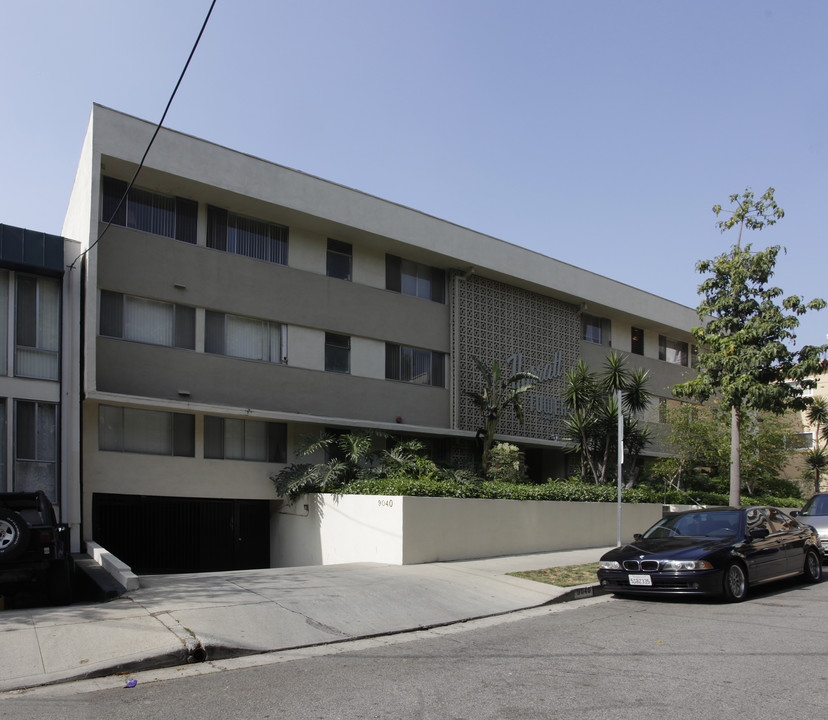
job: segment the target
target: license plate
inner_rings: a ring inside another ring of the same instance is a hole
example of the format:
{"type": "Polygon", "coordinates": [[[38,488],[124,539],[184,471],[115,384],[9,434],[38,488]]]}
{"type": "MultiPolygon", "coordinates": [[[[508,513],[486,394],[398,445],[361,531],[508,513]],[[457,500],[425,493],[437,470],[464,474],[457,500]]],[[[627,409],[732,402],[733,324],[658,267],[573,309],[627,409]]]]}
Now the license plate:
{"type": "Polygon", "coordinates": [[[630,585],[645,586],[652,586],[652,580],[650,575],[644,574],[630,574],[628,577],[629,583],[630,585]]]}

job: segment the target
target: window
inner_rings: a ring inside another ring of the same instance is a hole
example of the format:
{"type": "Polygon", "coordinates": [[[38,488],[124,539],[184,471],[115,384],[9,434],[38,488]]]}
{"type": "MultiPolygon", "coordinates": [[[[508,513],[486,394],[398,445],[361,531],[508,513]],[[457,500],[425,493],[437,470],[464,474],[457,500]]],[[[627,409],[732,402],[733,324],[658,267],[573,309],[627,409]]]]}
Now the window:
{"type": "Polygon", "coordinates": [[[326,272],[327,276],[350,281],[352,278],[352,248],[351,244],[328,238],[327,243],[327,249],[326,272]]]}
{"type": "Polygon", "coordinates": [[[207,247],[287,266],[288,236],[288,227],[244,217],[216,207],[208,206],[207,247]]]}
{"type": "MultiPolygon", "coordinates": [[[[9,312],[9,273],[4,271],[0,271],[0,375],[8,375],[8,334],[9,312]]],[[[0,483],[0,492],[4,489],[1,481],[0,483]]],[[[1,477],[5,478],[5,474],[1,477]]]]}
{"type": "Polygon", "coordinates": [[[204,457],[211,459],[229,459],[266,462],[286,462],[287,450],[287,426],[283,423],[204,416],[204,457]]]}
{"type": "Polygon", "coordinates": [[[786,449],[791,450],[807,450],[814,447],[814,432],[801,432],[799,433],[791,433],[786,436],[786,449]]]}
{"type": "Polygon", "coordinates": [[[772,533],[790,532],[794,530],[799,526],[798,522],[776,508],[770,507],[763,510],[767,514],[770,527],[772,533]]]}
{"type": "Polygon", "coordinates": [[[331,372],[350,373],[350,337],[348,336],[325,332],[325,370],[331,372]]]}
{"type": "Polygon", "coordinates": [[[670,363],[688,366],[689,357],[688,348],[688,343],[671,339],[663,335],[659,335],[659,359],[670,363]]]}
{"type": "Polygon", "coordinates": [[[59,379],[60,307],[60,281],[56,279],[18,275],[17,280],[16,313],[16,341],[15,374],[24,377],[39,378],[55,380],[59,379]]]}
{"type": "Polygon", "coordinates": [[[435,386],[444,387],[444,353],[387,343],[386,348],[386,378],[401,381],[435,386]]]}
{"type": "Polygon", "coordinates": [[[640,355],[644,355],[644,331],[639,328],[631,327],[631,353],[640,355]]]}
{"type": "Polygon", "coordinates": [[[442,303],[445,303],[445,272],[441,269],[405,260],[393,255],[386,254],[386,289],[442,303]]]}
{"type": "Polygon", "coordinates": [[[129,228],[143,231],[195,244],[197,236],[197,225],[198,203],[194,201],[160,194],[136,188],[130,189],[127,198],[121,203],[128,186],[128,182],[105,177],[102,180],[102,221],[129,228]]]}
{"type": "Polygon", "coordinates": [[[7,433],[6,399],[0,398],[0,492],[4,492],[10,489],[7,485],[8,480],[7,469],[7,433]]]}
{"type": "Polygon", "coordinates": [[[189,414],[101,405],[99,409],[99,449],[109,451],[189,457],[195,457],[194,416],[189,414]]]}
{"type": "Polygon", "coordinates": [[[54,404],[24,401],[16,401],[15,406],[16,416],[15,449],[14,490],[20,492],[32,492],[42,489],[53,502],[58,502],[57,494],[58,440],[58,406],[54,404]]]}
{"type": "Polygon", "coordinates": [[[589,342],[601,345],[609,345],[610,335],[610,319],[603,318],[587,314],[582,314],[582,339],[589,342]]]}
{"type": "Polygon", "coordinates": [[[286,328],[279,323],[210,311],[206,311],[205,352],[241,358],[280,363],[286,360],[286,328]]]}
{"type": "Polygon", "coordinates": [[[133,296],[101,289],[100,300],[100,335],[110,337],[152,344],[189,349],[195,349],[195,308],[133,296]]]}

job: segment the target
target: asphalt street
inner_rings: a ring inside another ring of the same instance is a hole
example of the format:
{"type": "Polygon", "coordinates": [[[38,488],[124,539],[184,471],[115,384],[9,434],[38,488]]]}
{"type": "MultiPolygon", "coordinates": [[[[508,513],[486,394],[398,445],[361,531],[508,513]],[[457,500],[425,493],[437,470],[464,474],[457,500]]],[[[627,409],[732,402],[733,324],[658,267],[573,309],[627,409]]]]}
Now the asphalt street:
{"type": "Polygon", "coordinates": [[[401,636],[355,642],[313,651],[279,653],[235,660],[220,673],[201,666],[201,675],[178,677],[175,670],[135,675],[136,686],[89,692],[89,685],[74,683],[0,697],[0,717],[123,718],[375,718],[414,719],[604,718],[645,720],[659,718],[735,717],[763,720],[785,716],[823,717],[828,699],[826,658],[828,654],[828,583],[809,585],[788,581],[754,591],[744,604],[727,604],[717,600],[636,600],[600,597],[401,636]]]}

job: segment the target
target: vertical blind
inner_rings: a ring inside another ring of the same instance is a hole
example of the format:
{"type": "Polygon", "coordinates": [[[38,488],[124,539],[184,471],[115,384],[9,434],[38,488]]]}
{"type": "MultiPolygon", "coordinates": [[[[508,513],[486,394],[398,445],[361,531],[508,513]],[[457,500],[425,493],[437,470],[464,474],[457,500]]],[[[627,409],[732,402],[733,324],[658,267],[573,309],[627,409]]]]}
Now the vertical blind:
{"type": "Polygon", "coordinates": [[[282,362],[282,328],[280,324],[251,318],[207,311],[206,315],[205,352],[243,358],[273,362],[282,362]]]}
{"type": "Polygon", "coordinates": [[[60,281],[56,279],[21,275],[17,277],[16,318],[16,375],[27,377],[57,380],[59,376],[60,312],[60,281]]]}
{"type": "Polygon", "coordinates": [[[23,401],[17,401],[15,405],[16,417],[16,443],[14,487],[16,491],[27,492],[43,490],[53,502],[58,502],[57,491],[57,462],[58,456],[57,405],[46,403],[23,401]]]}
{"type": "Polygon", "coordinates": [[[168,196],[137,188],[132,188],[123,202],[120,202],[129,185],[125,181],[104,177],[102,181],[102,198],[101,217],[102,221],[176,239],[193,244],[196,244],[198,203],[184,198],[168,196]]]}
{"type": "Polygon", "coordinates": [[[102,405],[99,408],[99,419],[98,434],[100,450],[190,457],[194,457],[194,416],[189,414],[102,405]]]}
{"type": "Polygon", "coordinates": [[[0,271],[0,374],[4,375],[8,375],[8,336],[9,300],[8,296],[9,290],[9,274],[5,271],[0,271]]]}
{"type": "Polygon", "coordinates": [[[287,265],[288,237],[288,227],[244,217],[220,208],[208,206],[207,243],[208,247],[228,252],[283,265],[287,265]]]}

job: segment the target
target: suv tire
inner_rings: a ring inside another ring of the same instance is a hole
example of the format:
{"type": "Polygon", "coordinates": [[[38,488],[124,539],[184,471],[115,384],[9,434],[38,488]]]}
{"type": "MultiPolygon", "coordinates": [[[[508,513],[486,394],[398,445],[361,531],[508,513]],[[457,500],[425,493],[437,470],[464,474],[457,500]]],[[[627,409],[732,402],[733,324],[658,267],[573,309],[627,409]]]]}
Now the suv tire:
{"type": "Polygon", "coordinates": [[[10,561],[15,559],[27,549],[29,544],[29,526],[19,513],[0,507],[0,561],[10,561]]]}

